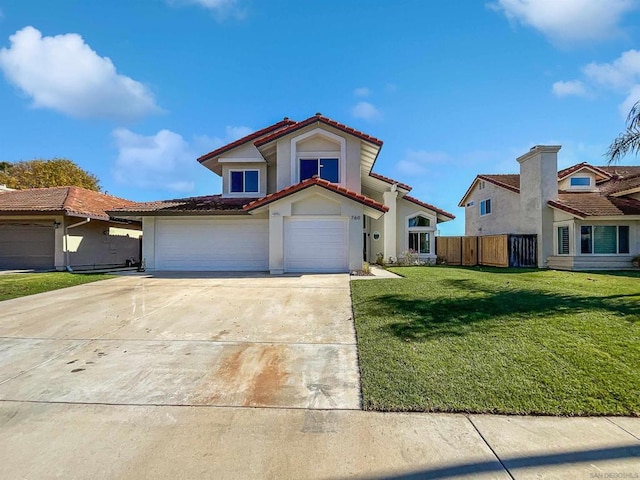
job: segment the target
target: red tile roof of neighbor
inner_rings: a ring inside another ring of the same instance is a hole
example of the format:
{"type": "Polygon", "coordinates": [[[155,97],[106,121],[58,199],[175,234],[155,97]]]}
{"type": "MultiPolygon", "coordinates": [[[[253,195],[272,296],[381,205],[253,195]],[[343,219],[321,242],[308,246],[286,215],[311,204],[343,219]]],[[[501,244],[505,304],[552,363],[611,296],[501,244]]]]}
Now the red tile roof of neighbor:
{"type": "Polygon", "coordinates": [[[558,180],[562,179],[583,168],[587,168],[593,171],[598,173],[607,178],[608,178],[612,175],[603,169],[603,168],[590,165],[586,162],[583,162],[558,171],[558,180]]]}
{"type": "Polygon", "coordinates": [[[212,212],[219,214],[245,214],[242,207],[253,200],[253,198],[224,198],[219,194],[217,195],[203,196],[157,201],[136,203],[131,206],[113,210],[114,214],[123,213],[131,213],[135,214],[152,213],[164,214],[191,213],[209,214],[212,212]]]}
{"type": "Polygon", "coordinates": [[[507,189],[517,193],[519,193],[520,183],[520,176],[517,174],[483,174],[476,177],[507,189]]]}
{"type": "Polygon", "coordinates": [[[250,211],[268,204],[292,194],[314,186],[318,186],[334,192],[362,204],[383,212],[388,211],[388,207],[370,198],[351,190],[317,177],[314,177],[303,181],[297,184],[292,185],[274,193],[253,201],[246,205],[243,209],[250,211]]]}
{"type": "Polygon", "coordinates": [[[283,136],[293,132],[317,122],[326,124],[344,132],[355,136],[378,146],[382,146],[383,142],[381,140],[328,118],[319,113],[302,121],[298,122],[255,141],[254,144],[257,148],[283,136]]]}
{"type": "Polygon", "coordinates": [[[258,139],[263,136],[283,128],[296,124],[296,122],[285,117],[283,120],[252,133],[233,142],[223,146],[204,155],[203,155],[197,159],[200,163],[220,155],[247,142],[258,139]]]}
{"type": "Polygon", "coordinates": [[[403,190],[411,191],[412,187],[406,184],[397,181],[385,176],[372,172],[370,172],[369,175],[370,176],[377,179],[392,185],[395,184],[400,188],[405,189],[403,190]]]}
{"type": "Polygon", "coordinates": [[[133,205],[135,202],[74,186],[68,187],[57,187],[17,190],[3,193],[0,197],[0,214],[22,214],[55,213],[79,217],[86,217],[103,220],[109,220],[109,216],[106,212],[113,209],[133,205]]]}
{"type": "Polygon", "coordinates": [[[455,215],[443,210],[436,207],[430,204],[421,201],[415,198],[405,194],[402,198],[417,205],[424,207],[451,219],[455,219],[455,215]]]}
{"type": "Polygon", "coordinates": [[[640,201],[629,198],[619,198],[606,196],[596,193],[562,192],[558,194],[558,200],[548,202],[549,206],[553,207],[579,217],[584,218],[591,216],[611,216],[634,215],[640,215],[640,201]]]}

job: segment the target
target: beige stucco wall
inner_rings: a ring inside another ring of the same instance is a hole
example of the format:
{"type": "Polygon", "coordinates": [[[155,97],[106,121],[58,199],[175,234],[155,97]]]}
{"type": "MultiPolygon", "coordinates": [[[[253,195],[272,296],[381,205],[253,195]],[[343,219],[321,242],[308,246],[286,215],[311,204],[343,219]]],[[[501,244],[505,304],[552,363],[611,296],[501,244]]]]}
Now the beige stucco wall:
{"type": "Polygon", "coordinates": [[[558,182],[558,190],[577,191],[597,191],[595,176],[592,172],[584,170],[575,173],[558,182]],[[575,177],[588,177],[590,180],[590,186],[586,187],[576,186],[570,186],[571,178],[575,177]]]}
{"type": "MultiPolygon", "coordinates": [[[[139,230],[131,229],[131,236],[117,235],[110,235],[111,223],[92,219],[90,222],[67,230],[65,245],[68,252],[68,262],[71,267],[99,265],[124,265],[129,258],[139,262],[140,256],[140,249],[139,230]]],[[[75,224],[83,220],[78,218],[65,218],[65,231],[69,225],[75,224]]],[[[126,229],[122,226],[118,226],[120,234],[126,229]]],[[[65,254],[65,266],[67,259],[65,254]]]]}
{"type": "Polygon", "coordinates": [[[517,233],[519,226],[520,203],[519,194],[485,181],[485,188],[479,189],[477,184],[469,194],[466,203],[473,202],[473,206],[465,207],[465,235],[470,236],[477,236],[510,233],[517,233]],[[480,216],[480,202],[487,199],[491,199],[491,205],[492,213],[488,215],[480,216]]]}
{"type": "Polygon", "coordinates": [[[276,178],[277,186],[276,190],[280,190],[298,182],[299,175],[297,161],[299,153],[306,152],[311,152],[315,153],[326,152],[331,155],[339,149],[342,160],[340,170],[340,184],[360,194],[361,188],[360,174],[361,146],[360,140],[329,127],[315,124],[277,140],[277,165],[276,178]],[[329,136],[323,136],[319,131],[328,132],[329,136]],[[314,131],[318,132],[311,136],[305,136],[314,131]],[[292,142],[296,151],[292,153],[292,142]]]}

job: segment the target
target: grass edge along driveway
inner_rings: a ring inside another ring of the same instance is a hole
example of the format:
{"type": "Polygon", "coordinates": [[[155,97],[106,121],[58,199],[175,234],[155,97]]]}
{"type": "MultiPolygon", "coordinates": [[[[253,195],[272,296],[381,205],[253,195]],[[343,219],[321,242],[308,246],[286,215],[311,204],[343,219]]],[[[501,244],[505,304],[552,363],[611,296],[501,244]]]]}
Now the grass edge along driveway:
{"type": "Polygon", "coordinates": [[[105,274],[74,274],[66,272],[52,272],[50,273],[30,273],[4,274],[0,275],[0,301],[11,299],[54,290],[107,279],[113,277],[105,274]]]}
{"type": "Polygon", "coordinates": [[[362,382],[364,409],[386,411],[426,411],[519,414],[578,415],[640,415],[640,272],[579,273],[544,270],[438,267],[407,267],[390,269],[406,278],[399,279],[351,282],[362,382]]]}

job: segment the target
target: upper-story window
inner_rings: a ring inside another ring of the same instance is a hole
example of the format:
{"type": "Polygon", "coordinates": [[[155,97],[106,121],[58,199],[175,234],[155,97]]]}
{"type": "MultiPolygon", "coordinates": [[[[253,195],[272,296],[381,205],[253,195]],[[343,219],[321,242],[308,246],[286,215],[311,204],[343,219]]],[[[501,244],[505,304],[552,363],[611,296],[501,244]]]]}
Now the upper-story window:
{"type": "Polygon", "coordinates": [[[339,183],[339,158],[300,158],[300,181],[302,181],[313,177],[317,175],[321,178],[333,183],[339,183]]]}
{"type": "Polygon", "coordinates": [[[232,170],[230,173],[230,193],[255,193],[259,192],[259,170],[232,170]]]}
{"type": "Polygon", "coordinates": [[[480,215],[482,216],[491,214],[492,210],[491,199],[487,199],[480,202],[480,215]]]}
{"type": "Polygon", "coordinates": [[[572,177],[570,180],[570,185],[573,187],[587,187],[591,185],[591,181],[590,177],[572,177]]]}

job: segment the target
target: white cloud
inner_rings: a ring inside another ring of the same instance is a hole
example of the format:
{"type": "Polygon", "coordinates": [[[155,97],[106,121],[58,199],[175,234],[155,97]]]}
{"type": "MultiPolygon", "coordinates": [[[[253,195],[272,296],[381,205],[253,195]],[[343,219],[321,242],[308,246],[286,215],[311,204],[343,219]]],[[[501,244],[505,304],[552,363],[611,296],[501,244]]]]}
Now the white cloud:
{"type": "Polygon", "coordinates": [[[351,113],[354,117],[363,119],[368,121],[372,121],[380,119],[382,115],[378,109],[375,106],[368,102],[363,101],[358,103],[351,109],[351,113]]]}
{"type": "Polygon", "coordinates": [[[154,135],[148,136],[141,135],[124,128],[117,128],[112,133],[118,150],[118,154],[114,169],[114,176],[118,182],[142,188],[162,188],[179,192],[188,192],[194,189],[194,182],[189,179],[189,171],[196,158],[189,145],[180,134],[167,130],[161,130],[154,135]]]}
{"type": "Polygon", "coordinates": [[[223,18],[234,17],[240,19],[244,18],[246,15],[246,10],[240,7],[238,0],[166,0],[169,5],[195,5],[206,9],[216,14],[219,19],[225,19],[223,18]]]}
{"type": "Polygon", "coordinates": [[[628,90],[640,81],[640,51],[636,50],[630,50],[621,54],[619,58],[610,63],[591,63],[584,67],[583,71],[590,80],[605,87],[617,90],[628,90]]]}
{"type": "Polygon", "coordinates": [[[552,90],[555,95],[559,97],[574,96],[588,96],[588,92],[583,82],[579,80],[575,80],[571,81],[560,81],[553,83],[552,90]]]}
{"type": "Polygon", "coordinates": [[[67,34],[48,37],[43,37],[40,31],[32,27],[28,26],[10,36],[11,47],[0,49],[0,66],[7,80],[21,90],[33,100],[33,108],[49,108],[75,117],[86,118],[136,119],[148,114],[161,112],[152,94],[145,85],[117,72],[115,66],[109,58],[100,56],[86,44],[79,34],[67,34]]]}
{"type": "Polygon", "coordinates": [[[451,161],[451,157],[447,154],[440,152],[431,152],[424,150],[416,150],[408,149],[405,153],[404,158],[396,164],[396,169],[401,173],[413,177],[427,174],[435,169],[439,168],[438,165],[451,161]]]}
{"type": "Polygon", "coordinates": [[[488,5],[492,9],[503,12],[510,21],[517,22],[535,28],[541,32],[554,43],[565,44],[605,39],[619,34],[619,24],[622,17],[628,12],[637,8],[637,0],[498,0],[488,5]]]}
{"type": "Polygon", "coordinates": [[[631,107],[640,99],[640,50],[630,50],[622,53],[617,59],[609,63],[599,63],[593,62],[583,67],[584,81],[577,80],[566,82],[556,82],[553,86],[553,92],[559,96],[574,95],[591,96],[591,92],[596,90],[613,92],[625,95],[625,99],[619,106],[621,114],[626,117],[631,107]]]}
{"type": "Polygon", "coordinates": [[[369,88],[365,87],[359,87],[354,90],[354,95],[358,97],[367,97],[371,95],[371,92],[369,88]]]}
{"type": "Polygon", "coordinates": [[[239,139],[254,132],[255,130],[246,126],[225,126],[225,136],[216,136],[200,135],[195,137],[195,147],[203,154],[239,139]]]}
{"type": "Polygon", "coordinates": [[[195,189],[197,179],[202,175],[207,175],[195,159],[205,153],[253,132],[248,126],[226,126],[224,136],[195,136],[191,142],[184,139],[182,135],[166,129],[158,131],[155,135],[145,136],[124,128],[115,129],[112,133],[118,153],[113,170],[114,177],[120,183],[146,189],[165,189],[172,192],[189,193],[195,189]]]}

